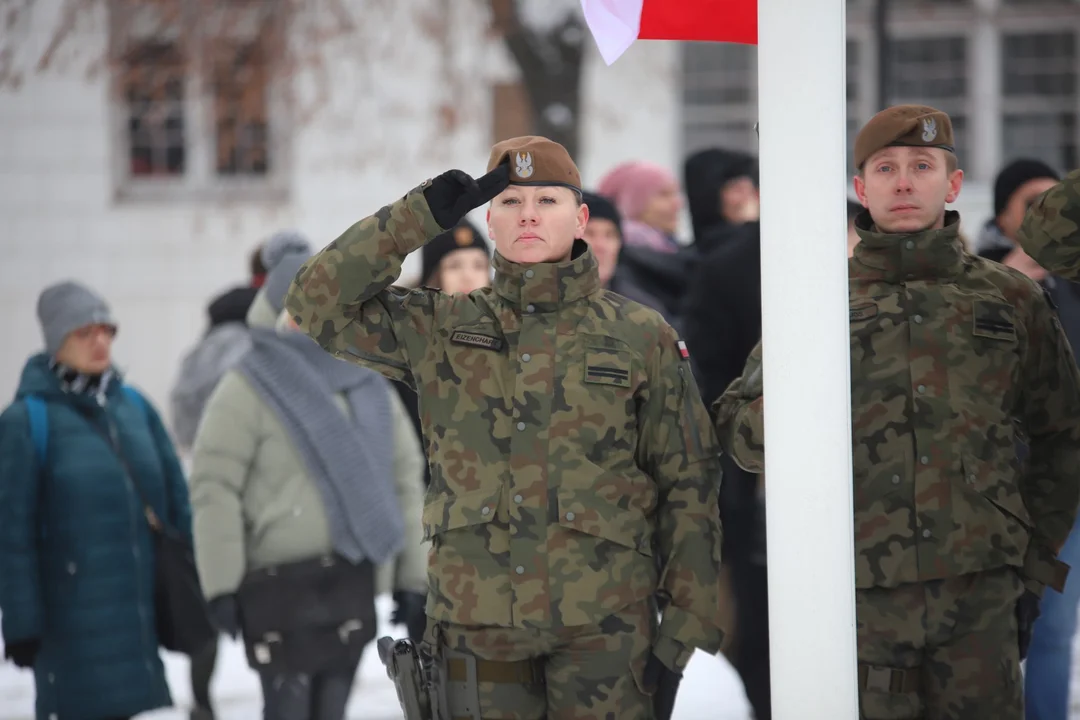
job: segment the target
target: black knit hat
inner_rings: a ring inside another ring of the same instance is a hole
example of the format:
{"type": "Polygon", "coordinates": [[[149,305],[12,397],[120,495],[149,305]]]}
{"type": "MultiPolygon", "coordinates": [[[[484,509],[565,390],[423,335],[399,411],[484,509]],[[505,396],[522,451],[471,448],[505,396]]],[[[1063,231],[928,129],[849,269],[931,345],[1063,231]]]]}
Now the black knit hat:
{"type": "Polygon", "coordinates": [[[1004,210],[1013,194],[1023,185],[1032,180],[1048,178],[1056,181],[1061,179],[1059,174],[1047,164],[1039,160],[1031,159],[1018,159],[1009,164],[999,172],[994,184],[994,213],[995,217],[999,216],[1004,210]]]}
{"type": "Polygon", "coordinates": [[[457,250],[471,248],[481,249],[490,257],[491,252],[488,244],[477,228],[467,220],[462,220],[456,227],[435,237],[422,248],[422,266],[420,284],[426,284],[438,268],[443,258],[457,250]]]}
{"type": "Polygon", "coordinates": [[[618,230],[620,237],[622,237],[622,218],[617,208],[611,201],[604,197],[588,191],[582,193],[583,203],[588,207],[590,220],[595,219],[602,219],[612,221],[618,230]]]}

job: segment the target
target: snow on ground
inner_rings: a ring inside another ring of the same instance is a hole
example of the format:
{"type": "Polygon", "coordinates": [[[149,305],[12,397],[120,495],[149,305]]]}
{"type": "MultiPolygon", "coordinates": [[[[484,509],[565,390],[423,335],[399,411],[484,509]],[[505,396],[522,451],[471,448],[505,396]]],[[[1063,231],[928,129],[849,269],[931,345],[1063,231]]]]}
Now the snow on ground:
{"type": "MultiPolygon", "coordinates": [[[[682,683],[674,716],[678,720],[749,720],[749,710],[740,680],[729,664],[721,656],[714,657],[699,652],[694,655],[682,683]]],[[[257,677],[248,667],[242,645],[238,642],[223,640],[212,687],[212,695],[216,703],[218,720],[258,720],[261,716],[261,694],[257,677]]],[[[347,714],[348,720],[400,720],[402,716],[394,688],[383,667],[373,644],[366,650],[356,681],[347,714]]],[[[0,661],[0,720],[33,720],[34,692],[32,674],[0,661]]],[[[139,720],[187,720],[191,696],[187,657],[166,653],[166,664],[169,681],[176,707],[139,716],[139,720]]],[[[380,623],[379,635],[402,635],[405,629],[390,626],[388,621],[393,602],[385,596],[378,599],[380,623]]]]}

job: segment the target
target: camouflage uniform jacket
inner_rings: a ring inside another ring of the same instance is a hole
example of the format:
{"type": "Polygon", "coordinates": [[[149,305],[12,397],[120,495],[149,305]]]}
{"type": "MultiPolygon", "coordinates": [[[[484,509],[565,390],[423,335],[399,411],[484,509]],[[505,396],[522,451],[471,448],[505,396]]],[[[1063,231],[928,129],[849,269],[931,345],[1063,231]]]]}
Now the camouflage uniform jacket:
{"type": "Polygon", "coordinates": [[[405,257],[442,231],[431,215],[420,187],[352,227],[302,267],[285,302],[299,326],[331,353],[416,387],[432,476],[423,514],[425,537],[434,541],[429,563],[428,614],[436,620],[458,624],[546,629],[591,624],[660,590],[673,598],[661,621],[658,644],[670,649],[664,663],[685,662],[688,646],[715,652],[720,641],[718,578],[720,546],[716,462],[719,446],[675,332],[653,311],[600,288],[594,256],[580,241],[572,259],[559,264],[515,265],[496,254],[494,287],[452,296],[429,289],[409,290],[393,286],[405,257]]]}
{"type": "MultiPolygon", "coordinates": [[[[861,240],[849,265],[852,428],[857,588],[886,587],[945,578],[1006,566],[1021,567],[1035,590],[1060,581],[1056,552],[1070,531],[1080,496],[1080,374],[1056,317],[1041,288],[1021,274],[967,253],[958,235],[959,215],[950,211],[945,228],[907,235],[875,233],[865,212],[856,223],[861,240]],[[1018,446],[1027,445],[1027,462],[1018,461],[1018,446]]],[[[721,444],[749,471],[763,471],[761,348],[759,343],[741,376],[714,405],[721,444]]]]}
{"type": "Polygon", "coordinates": [[[1080,169],[1066,176],[1064,180],[1040,196],[1029,210],[1019,231],[1018,240],[1025,252],[1044,268],[1065,279],[1080,281],[1080,169]]]}

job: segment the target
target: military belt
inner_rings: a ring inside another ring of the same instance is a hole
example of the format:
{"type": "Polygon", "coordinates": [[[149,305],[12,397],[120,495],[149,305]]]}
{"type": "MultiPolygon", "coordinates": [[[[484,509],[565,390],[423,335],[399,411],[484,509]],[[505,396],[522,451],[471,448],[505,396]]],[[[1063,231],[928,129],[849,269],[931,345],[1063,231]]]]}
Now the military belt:
{"type": "Polygon", "coordinates": [[[919,692],[920,684],[920,668],[900,669],[872,665],[859,664],[858,669],[859,689],[886,692],[896,694],[919,692]]]}
{"type": "MultiPolygon", "coordinates": [[[[480,682],[487,682],[501,684],[535,685],[541,684],[543,679],[536,662],[532,660],[510,661],[493,661],[475,658],[476,670],[475,681],[480,682]]],[[[465,660],[458,658],[449,658],[446,663],[447,679],[452,682],[468,682],[468,665],[465,660]]]]}

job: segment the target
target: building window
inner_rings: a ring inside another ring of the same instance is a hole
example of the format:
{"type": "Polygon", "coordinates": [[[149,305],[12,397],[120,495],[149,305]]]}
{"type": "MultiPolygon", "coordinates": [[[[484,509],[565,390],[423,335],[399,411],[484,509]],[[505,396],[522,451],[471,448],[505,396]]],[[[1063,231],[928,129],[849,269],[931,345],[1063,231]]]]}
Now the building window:
{"type": "Polygon", "coordinates": [[[216,54],[213,72],[214,138],[216,146],[216,173],[229,176],[241,175],[262,176],[267,174],[270,166],[269,127],[269,65],[258,42],[243,43],[221,43],[216,54]]]}
{"type": "Polygon", "coordinates": [[[756,138],[753,128],[757,120],[756,47],[723,43],[683,43],[683,131],[684,153],[688,154],[710,147],[717,147],[756,154],[756,138]]]}
{"type": "Polygon", "coordinates": [[[928,104],[949,114],[953,124],[957,155],[963,164],[967,155],[967,105],[969,66],[967,58],[967,38],[963,36],[945,36],[895,39],[890,43],[889,52],[891,86],[888,90],[889,104],[928,104]]]}
{"type": "Polygon", "coordinates": [[[184,62],[176,43],[147,43],[134,47],[124,59],[124,95],[127,106],[127,152],[131,177],[164,176],[181,176],[185,170],[186,148],[184,113],[185,79],[184,62]]]}
{"type": "Polygon", "coordinates": [[[254,2],[238,0],[208,9],[189,3],[149,3],[138,0],[116,0],[109,4],[111,41],[114,54],[121,58],[114,81],[118,90],[117,117],[117,195],[124,199],[174,199],[178,197],[200,197],[216,199],[279,199],[288,183],[283,168],[284,130],[282,104],[276,100],[273,59],[282,53],[281,9],[277,0],[254,2]]]}
{"type": "Polygon", "coordinates": [[[1021,157],[1030,157],[1042,160],[1064,172],[1076,167],[1079,159],[1077,151],[1077,114],[1076,34],[1072,32],[1043,32],[1045,33],[1005,34],[1002,39],[1002,69],[1003,121],[1002,132],[1003,158],[1005,162],[1021,157]]]}

